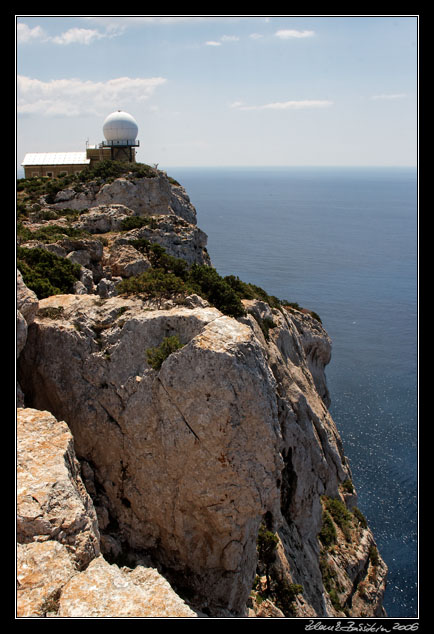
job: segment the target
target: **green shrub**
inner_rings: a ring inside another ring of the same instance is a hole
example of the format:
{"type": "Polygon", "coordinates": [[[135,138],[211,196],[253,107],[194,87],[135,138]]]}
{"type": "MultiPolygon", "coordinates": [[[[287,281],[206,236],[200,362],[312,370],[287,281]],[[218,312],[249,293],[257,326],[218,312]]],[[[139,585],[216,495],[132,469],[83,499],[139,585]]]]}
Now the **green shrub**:
{"type": "Polygon", "coordinates": [[[275,558],[275,553],[277,546],[279,540],[276,534],[266,528],[265,524],[261,523],[258,534],[257,539],[257,550],[259,559],[263,563],[271,563],[275,558]]]}
{"type": "Polygon", "coordinates": [[[329,563],[326,556],[323,552],[320,556],[320,569],[322,577],[324,587],[329,594],[335,585],[335,581],[337,577],[337,573],[329,563]]]}
{"type": "Polygon", "coordinates": [[[338,498],[334,498],[324,497],[325,505],[327,510],[333,518],[336,523],[342,530],[347,541],[351,541],[351,528],[353,515],[348,511],[344,503],[338,498]]]}
{"type": "Polygon", "coordinates": [[[303,593],[303,586],[299,584],[289,583],[286,579],[282,579],[277,581],[273,590],[274,600],[275,605],[283,612],[286,617],[290,617],[295,615],[294,601],[295,601],[297,595],[303,593]]]}
{"type": "MultiPolygon", "coordinates": [[[[261,288],[255,285],[243,282],[237,276],[229,276],[223,277],[211,266],[194,264],[189,268],[185,260],[169,255],[163,247],[144,238],[129,241],[131,245],[147,256],[153,268],[159,270],[158,277],[168,276],[167,281],[171,280],[171,285],[176,288],[175,293],[197,293],[227,316],[238,317],[246,314],[241,299],[259,299],[267,303],[272,307],[281,307],[278,298],[269,295],[261,288]],[[174,278],[169,276],[178,277],[178,284],[176,284],[174,278]]],[[[121,282],[117,289],[119,293],[142,294],[149,298],[154,297],[153,271],[149,271],[136,278],[130,278],[121,282]]],[[[275,326],[271,318],[261,320],[260,325],[264,332],[264,336],[268,337],[269,329],[275,326]]],[[[164,297],[169,298],[165,290],[164,297]]]]}
{"type": "Polygon", "coordinates": [[[23,218],[27,218],[30,210],[29,209],[27,205],[24,201],[19,201],[19,199],[16,203],[16,209],[17,217],[18,219],[23,218]]]}
{"type": "Polygon", "coordinates": [[[180,278],[185,282],[188,278],[188,266],[185,260],[168,255],[163,247],[156,243],[152,243],[148,240],[143,238],[132,240],[129,242],[133,246],[148,258],[153,267],[161,269],[166,273],[172,273],[180,278]]]}
{"type": "Polygon", "coordinates": [[[356,507],[353,510],[353,514],[359,523],[362,527],[363,528],[367,528],[368,524],[366,519],[362,512],[356,507]]]}
{"type": "Polygon", "coordinates": [[[265,522],[263,521],[260,526],[257,537],[257,549],[259,564],[264,566],[267,583],[267,592],[269,592],[271,588],[270,571],[270,567],[276,557],[276,551],[279,539],[276,534],[267,529],[265,522]]]}
{"type": "Polygon", "coordinates": [[[324,510],[322,518],[322,525],[321,530],[319,534],[319,538],[325,548],[329,548],[329,547],[337,542],[337,535],[334,523],[328,511],[324,510]]]}
{"type": "Polygon", "coordinates": [[[164,338],[163,342],[157,347],[151,348],[146,351],[147,359],[148,363],[153,369],[158,371],[164,361],[169,355],[183,347],[177,335],[164,338]]]}
{"type": "Polygon", "coordinates": [[[377,547],[373,544],[372,544],[369,550],[369,557],[370,561],[373,566],[378,566],[380,562],[379,554],[378,551],[377,547]]]}
{"type": "Polygon", "coordinates": [[[87,238],[92,236],[84,231],[73,227],[53,225],[47,224],[33,232],[22,226],[19,228],[18,235],[21,238],[25,236],[26,240],[36,240],[45,243],[52,243],[64,239],[65,237],[76,238],[87,238]]]}
{"type": "Polygon", "coordinates": [[[282,305],[283,303],[284,307],[288,307],[301,311],[302,309],[302,307],[296,302],[290,302],[286,300],[282,300],[282,305]]]}
{"type": "Polygon", "coordinates": [[[341,487],[344,492],[352,494],[353,492],[354,494],[354,487],[351,479],[347,478],[341,485],[341,487]]]}
{"type": "Polygon", "coordinates": [[[309,312],[312,317],[321,323],[322,323],[322,321],[319,315],[314,311],[310,310],[309,312]]]}
{"type": "Polygon", "coordinates": [[[277,297],[270,295],[263,289],[257,285],[241,281],[237,276],[231,275],[223,277],[225,282],[231,286],[231,287],[240,298],[253,300],[254,299],[260,300],[266,302],[273,308],[280,308],[281,302],[277,297]]]}
{"type": "Polygon", "coordinates": [[[143,254],[149,255],[148,254],[149,250],[151,246],[151,242],[148,240],[144,238],[137,238],[139,239],[130,240],[129,243],[131,245],[143,254]]]}
{"type": "Polygon", "coordinates": [[[39,300],[40,299],[53,295],[73,292],[73,285],[79,279],[80,271],[80,266],[41,248],[34,248],[30,249],[22,247],[17,247],[17,266],[21,273],[24,281],[27,287],[35,292],[39,300]]]}
{"type": "Polygon", "coordinates": [[[117,291],[119,295],[126,294],[135,294],[143,296],[146,299],[156,299],[159,304],[165,299],[170,299],[176,296],[184,295],[189,291],[182,279],[172,273],[167,273],[162,269],[150,269],[138,276],[125,279],[120,282],[117,286],[117,291]]]}
{"type": "Polygon", "coordinates": [[[150,219],[145,217],[137,216],[130,216],[122,220],[121,225],[121,231],[127,231],[149,225],[150,219]]]}
{"type": "Polygon", "coordinates": [[[334,608],[338,611],[342,610],[342,607],[339,596],[336,589],[332,588],[329,593],[329,596],[332,604],[334,608]]]}
{"type": "Polygon", "coordinates": [[[78,176],[78,179],[82,182],[101,179],[104,181],[121,177],[130,176],[136,178],[152,178],[156,176],[158,171],[148,165],[141,163],[132,163],[120,161],[113,161],[108,159],[97,163],[91,168],[84,169],[78,176]]]}
{"type": "Polygon", "coordinates": [[[180,183],[176,180],[173,178],[169,176],[168,179],[170,183],[171,184],[176,186],[180,186],[180,183]]]}
{"type": "Polygon", "coordinates": [[[32,233],[29,229],[20,222],[18,222],[17,225],[17,239],[18,243],[21,243],[32,239],[33,234],[32,233]]]}
{"type": "Polygon", "coordinates": [[[156,177],[158,173],[157,169],[150,166],[146,164],[140,163],[133,163],[130,167],[131,176],[134,178],[152,178],[156,177]]]}
{"type": "Polygon", "coordinates": [[[188,278],[188,282],[192,289],[207,300],[224,314],[234,317],[238,317],[245,314],[245,310],[241,302],[240,298],[234,290],[218,273],[213,267],[203,265],[193,264],[190,270],[188,278]]]}

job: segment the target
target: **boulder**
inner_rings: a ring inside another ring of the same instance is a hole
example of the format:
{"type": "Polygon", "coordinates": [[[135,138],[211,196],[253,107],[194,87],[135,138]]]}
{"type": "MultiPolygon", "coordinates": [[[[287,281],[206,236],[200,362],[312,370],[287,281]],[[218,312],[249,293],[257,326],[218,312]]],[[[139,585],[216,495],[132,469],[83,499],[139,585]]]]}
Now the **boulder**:
{"type": "Polygon", "coordinates": [[[155,569],[138,566],[133,570],[108,564],[101,555],[92,561],[86,570],[71,578],[64,586],[59,601],[58,616],[64,618],[193,618],[197,616],[173,590],[169,584],[155,569]]]}
{"type": "Polygon", "coordinates": [[[27,324],[31,324],[38,310],[38,299],[35,293],[29,289],[28,289],[23,280],[21,272],[17,269],[17,309],[23,316],[27,324]]]}
{"type": "Polygon", "coordinates": [[[17,538],[19,543],[24,544],[54,540],[64,545],[78,567],[85,567],[99,552],[99,534],[96,516],[92,501],[86,491],[80,476],[80,468],[75,456],[72,435],[65,422],[58,421],[47,411],[18,408],[17,413],[17,538]]]}
{"type": "Polygon", "coordinates": [[[126,278],[139,275],[149,269],[151,265],[147,257],[143,255],[135,248],[131,245],[127,244],[115,244],[111,249],[105,260],[104,265],[105,267],[110,269],[112,276],[117,277],[126,278]]]}

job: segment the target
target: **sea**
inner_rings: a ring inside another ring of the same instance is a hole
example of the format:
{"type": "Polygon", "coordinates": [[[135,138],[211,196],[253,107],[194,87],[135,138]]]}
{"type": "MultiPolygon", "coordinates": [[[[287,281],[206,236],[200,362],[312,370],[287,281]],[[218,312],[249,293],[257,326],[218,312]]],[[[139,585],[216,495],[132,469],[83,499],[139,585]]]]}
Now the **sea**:
{"type": "Polygon", "coordinates": [[[332,402],[330,410],[342,438],[358,494],[358,506],[368,520],[380,552],[389,569],[384,606],[389,617],[418,618],[418,528],[418,224],[418,177],[416,168],[358,167],[162,167],[165,171],[183,185],[197,211],[198,226],[208,234],[208,249],[213,265],[221,275],[237,275],[241,280],[259,285],[270,294],[316,311],[332,340],[332,360],[325,370],[332,402]]]}

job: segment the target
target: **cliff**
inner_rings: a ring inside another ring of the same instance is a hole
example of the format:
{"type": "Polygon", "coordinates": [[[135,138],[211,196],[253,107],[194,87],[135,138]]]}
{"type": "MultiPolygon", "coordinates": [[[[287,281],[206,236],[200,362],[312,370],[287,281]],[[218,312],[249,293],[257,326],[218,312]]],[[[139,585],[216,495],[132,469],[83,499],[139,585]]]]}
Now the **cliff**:
{"type": "Polygon", "coordinates": [[[378,552],[372,533],[357,506],[357,497],[339,434],[327,408],[330,402],[324,371],[331,355],[331,342],[317,317],[267,296],[262,289],[210,275],[205,235],[196,226],[196,213],[183,189],[160,173],[157,178],[115,179],[111,184],[87,184],[85,190],[61,189],[49,203],[41,196],[22,223],[26,230],[20,246],[28,251],[48,252],[77,265],[71,291],[38,298],[19,277],[18,308],[18,446],[23,466],[18,475],[21,569],[19,615],[73,616],[91,611],[94,616],[126,615],[196,616],[238,617],[243,616],[381,616],[387,569],[378,552]],[[114,586],[122,586],[130,600],[105,601],[114,586]],[[45,241],[43,227],[55,224],[56,240],[45,241]],[[172,284],[170,294],[155,286],[156,277],[172,284]],[[124,218],[152,219],[131,229],[124,218]],[[58,211],[65,208],[82,211],[66,220],[58,211]],[[90,235],[71,237],[71,228],[84,230],[90,235]],[[60,575],[58,562],[66,561],[60,575]],[[79,519],[69,520],[72,510],[79,519]]]}

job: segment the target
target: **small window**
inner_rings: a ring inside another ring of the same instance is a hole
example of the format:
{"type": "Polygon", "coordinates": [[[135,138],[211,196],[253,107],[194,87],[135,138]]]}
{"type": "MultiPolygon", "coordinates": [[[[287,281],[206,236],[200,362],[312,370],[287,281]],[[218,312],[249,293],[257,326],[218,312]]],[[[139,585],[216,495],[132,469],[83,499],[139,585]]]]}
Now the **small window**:
{"type": "Polygon", "coordinates": [[[53,177],[53,172],[49,171],[51,172],[46,172],[46,176],[49,177],[53,177]]]}

